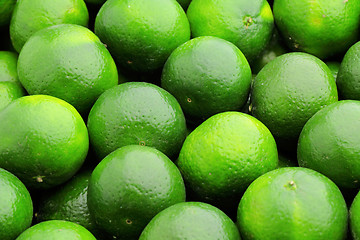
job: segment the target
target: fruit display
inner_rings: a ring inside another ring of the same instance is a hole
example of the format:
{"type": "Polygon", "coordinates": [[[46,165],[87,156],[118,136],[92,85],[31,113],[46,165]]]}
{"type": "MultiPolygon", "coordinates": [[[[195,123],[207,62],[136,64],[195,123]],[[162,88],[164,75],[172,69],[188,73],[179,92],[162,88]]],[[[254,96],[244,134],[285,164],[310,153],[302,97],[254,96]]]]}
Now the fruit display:
{"type": "Polygon", "coordinates": [[[360,0],[0,0],[0,240],[360,240],[360,0]]]}

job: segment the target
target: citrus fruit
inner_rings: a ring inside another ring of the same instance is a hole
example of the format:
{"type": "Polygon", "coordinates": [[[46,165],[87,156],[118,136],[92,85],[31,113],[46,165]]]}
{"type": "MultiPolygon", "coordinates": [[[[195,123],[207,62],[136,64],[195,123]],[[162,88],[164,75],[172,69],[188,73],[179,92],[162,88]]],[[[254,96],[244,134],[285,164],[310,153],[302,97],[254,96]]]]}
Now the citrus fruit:
{"type": "Polygon", "coordinates": [[[193,191],[200,200],[211,203],[222,208],[223,203],[229,201],[238,204],[242,194],[251,182],[261,175],[276,168],[278,163],[278,155],[275,141],[269,130],[259,121],[250,115],[238,112],[225,112],[212,116],[195,129],[186,139],[183,145],[176,163],[182,174],[189,190],[193,191]]]}
{"type": "Polygon", "coordinates": [[[179,203],[167,208],[155,216],[146,227],[138,240],[157,240],[180,239],[214,240],[240,240],[240,236],[236,226],[233,221],[220,210],[208,204],[199,202],[188,202],[184,203],[179,203]]]}
{"type": "Polygon", "coordinates": [[[205,119],[217,113],[232,110],[239,110],[247,100],[250,88],[251,78],[251,69],[245,57],[237,47],[228,41],[215,37],[207,36],[192,39],[179,47],[170,55],[163,69],[161,80],[161,86],[175,96],[179,102],[185,114],[190,118],[201,119],[205,119]]]}
{"type": "Polygon", "coordinates": [[[327,67],[328,66],[332,73],[335,81],[337,80],[337,76],[340,68],[340,63],[338,62],[332,61],[330,62],[326,62],[327,67]]]}
{"type": "Polygon", "coordinates": [[[355,43],[347,52],[342,60],[338,74],[337,81],[338,88],[340,97],[344,99],[360,100],[360,72],[359,68],[360,64],[360,42],[355,43]]]}
{"type": "Polygon", "coordinates": [[[137,239],[148,222],[160,211],[176,203],[185,202],[185,189],[183,180],[179,171],[173,162],[161,152],[153,148],[135,145],[130,145],[118,149],[110,154],[102,160],[92,173],[89,184],[88,198],[89,210],[99,227],[116,237],[120,237],[124,239],[137,239]]]}
{"type": "Polygon", "coordinates": [[[108,90],[103,94],[98,99],[91,110],[88,119],[88,126],[91,143],[97,155],[102,158],[118,148],[127,145],[135,144],[153,147],[161,151],[170,157],[178,153],[186,136],[186,125],[185,118],[179,104],[171,94],[161,88],[149,83],[139,82],[130,82],[121,84],[108,90]]]}
{"type": "Polygon", "coordinates": [[[86,6],[83,0],[18,0],[13,13],[10,25],[10,35],[13,45],[17,52],[21,50],[26,41],[35,33],[40,30],[53,25],[69,23],[87,26],[89,17],[86,6]]]}
{"type": "Polygon", "coordinates": [[[273,33],[272,37],[269,43],[263,51],[252,63],[252,64],[251,68],[254,74],[258,74],[258,73],[266,64],[275,59],[275,58],[288,52],[287,48],[283,45],[283,42],[276,28],[273,33]]]}
{"type": "Polygon", "coordinates": [[[222,38],[235,44],[242,52],[249,61],[254,60],[265,48],[271,37],[274,25],[274,21],[272,12],[270,6],[266,0],[255,0],[251,1],[245,0],[192,0],[187,11],[187,15],[190,23],[191,31],[193,37],[204,36],[214,36],[222,38]]]}
{"type": "Polygon", "coordinates": [[[113,0],[108,0],[101,8],[96,18],[95,25],[95,32],[99,37],[107,46],[118,65],[124,68],[142,72],[148,72],[162,67],[168,57],[175,48],[190,39],[190,27],[185,13],[181,6],[174,0],[127,0],[123,1],[113,0]]]}
{"type": "Polygon", "coordinates": [[[38,209],[36,215],[36,220],[40,222],[50,220],[64,220],[76,223],[84,227],[96,236],[104,235],[97,227],[94,220],[90,216],[87,203],[88,184],[92,171],[88,169],[86,169],[77,174],[64,184],[47,191],[42,194],[40,199],[38,202],[38,209]]]}
{"type": "Polygon", "coordinates": [[[314,56],[304,53],[288,53],[278,57],[269,63],[259,72],[254,81],[251,97],[252,106],[251,110],[253,115],[266,125],[276,138],[296,140],[308,119],[320,109],[338,100],[336,85],[330,70],[321,60],[314,56]]]}
{"type": "Polygon", "coordinates": [[[354,240],[359,240],[360,238],[360,194],[358,193],[354,199],[351,205],[349,213],[350,227],[351,233],[354,240]]]}
{"type": "Polygon", "coordinates": [[[85,123],[77,111],[69,104],[62,100],[50,96],[40,95],[32,95],[19,98],[10,103],[7,107],[0,112],[0,166],[16,175],[27,187],[36,188],[49,188],[62,183],[72,177],[81,166],[86,156],[88,149],[88,135],[85,123]]]}
{"type": "Polygon", "coordinates": [[[0,239],[5,240],[13,240],[21,233],[31,225],[33,214],[33,205],[32,200],[28,191],[24,185],[19,179],[9,172],[1,168],[0,169],[0,216],[1,214],[0,223],[0,239]]]}
{"type": "Polygon", "coordinates": [[[19,79],[29,94],[44,94],[54,96],[64,100],[73,105],[81,114],[87,114],[98,97],[106,90],[118,84],[118,76],[116,66],[110,54],[106,48],[100,41],[96,35],[86,28],[78,25],[68,24],[63,24],[50,27],[42,30],[33,35],[24,46],[19,56],[18,67],[19,79]]]}
{"type": "Polygon", "coordinates": [[[313,169],[325,175],[335,182],[338,186],[348,188],[358,188],[360,184],[360,135],[356,132],[360,131],[360,101],[350,100],[344,100],[330,105],[317,113],[306,123],[299,138],[298,149],[298,162],[300,166],[313,169]]]}
{"type": "Polygon", "coordinates": [[[90,232],[80,225],[71,222],[59,220],[52,220],[50,221],[46,221],[35,225],[29,228],[22,233],[16,240],[42,240],[46,239],[67,240],[97,240],[90,232]]]}
{"type": "Polygon", "coordinates": [[[238,209],[238,215],[237,219],[241,235],[244,240],[252,239],[255,240],[290,239],[325,240],[341,240],[345,238],[347,229],[347,219],[348,215],[345,201],[340,191],[334,183],[326,177],[319,173],[309,169],[295,167],[290,168],[282,168],[266,173],[254,181],[245,192],[240,202],[238,209]]]}
{"type": "Polygon", "coordinates": [[[17,55],[14,53],[6,51],[0,51],[0,110],[6,106],[12,101],[16,99],[25,95],[26,94],[23,88],[18,79],[17,68],[17,55]]]}
{"type": "Polygon", "coordinates": [[[275,22],[283,37],[288,46],[293,50],[298,51],[304,51],[314,55],[322,59],[327,58],[330,56],[342,53],[348,49],[357,40],[360,26],[360,1],[352,0],[334,0],[330,1],[326,0],[275,0],[273,7],[275,22]]]}
{"type": "Polygon", "coordinates": [[[0,0],[0,27],[8,25],[10,21],[11,17],[11,15],[15,6],[16,2],[16,0],[0,0]]]}

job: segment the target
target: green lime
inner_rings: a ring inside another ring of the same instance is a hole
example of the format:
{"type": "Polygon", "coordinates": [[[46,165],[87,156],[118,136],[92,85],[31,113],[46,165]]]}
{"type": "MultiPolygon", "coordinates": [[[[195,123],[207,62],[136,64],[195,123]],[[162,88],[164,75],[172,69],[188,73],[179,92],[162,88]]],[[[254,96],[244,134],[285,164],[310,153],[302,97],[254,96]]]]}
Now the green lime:
{"type": "Polygon", "coordinates": [[[179,102],[185,114],[190,118],[201,119],[205,119],[217,113],[233,110],[239,110],[247,100],[250,88],[251,78],[251,69],[245,57],[237,47],[228,41],[215,37],[205,36],[193,39],[178,47],[169,57],[163,69],[161,80],[161,86],[175,96],[179,102]]]}
{"type": "Polygon", "coordinates": [[[360,70],[359,66],[360,62],[360,42],[357,42],[348,50],[343,59],[338,73],[337,82],[340,97],[344,99],[360,100],[360,70]]]}
{"type": "Polygon", "coordinates": [[[71,222],[59,220],[52,220],[50,221],[46,221],[35,225],[24,231],[16,240],[74,240],[97,240],[90,232],[80,225],[71,222]]]}
{"type": "Polygon", "coordinates": [[[124,1],[112,0],[108,0],[101,8],[96,18],[95,25],[95,32],[106,45],[113,56],[118,65],[127,69],[143,72],[152,71],[162,67],[168,57],[175,48],[190,39],[190,27],[185,13],[181,6],[174,0],[128,0],[124,1]]]}
{"type": "Polygon", "coordinates": [[[130,145],[118,149],[110,154],[102,160],[92,173],[89,184],[88,201],[90,212],[99,226],[107,232],[117,237],[128,240],[133,239],[137,239],[146,225],[157,213],[174,204],[185,201],[185,189],[183,180],[179,171],[173,162],[161,152],[153,148],[135,145],[130,145]]]}
{"type": "Polygon", "coordinates": [[[100,41],[96,35],[86,28],[78,25],[68,24],[63,24],[50,27],[42,30],[33,35],[24,46],[19,56],[18,67],[19,79],[29,94],[44,94],[54,96],[64,100],[73,105],[81,114],[87,114],[98,97],[106,90],[118,84],[118,75],[115,63],[107,49],[100,41]]]}
{"type": "Polygon", "coordinates": [[[96,236],[104,235],[97,227],[94,220],[90,216],[87,203],[88,184],[92,171],[90,170],[84,170],[76,175],[64,184],[49,191],[43,193],[38,203],[38,210],[35,216],[36,216],[37,221],[58,220],[64,220],[76,223],[84,227],[96,236]]]}
{"type": "Polygon", "coordinates": [[[188,202],[184,203],[178,203],[164,210],[155,216],[146,227],[138,240],[163,240],[176,239],[217,240],[240,240],[240,236],[236,226],[233,221],[220,210],[208,204],[199,202],[188,202]]]}
{"type": "Polygon", "coordinates": [[[31,225],[33,214],[33,205],[32,200],[28,191],[22,182],[16,177],[11,173],[1,168],[0,169],[0,235],[0,240],[13,240],[21,233],[31,225]]]}
{"type": "Polygon", "coordinates": [[[298,51],[304,51],[323,59],[333,55],[340,54],[347,50],[351,45],[355,43],[359,35],[360,21],[360,1],[354,0],[289,0],[275,0],[273,7],[275,22],[288,46],[292,49],[298,51]]]}
{"type": "Polygon", "coordinates": [[[17,2],[12,17],[10,25],[10,35],[13,45],[17,52],[21,50],[26,41],[35,33],[40,30],[50,26],[67,23],[72,24],[76,24],[84,26],[87,26],[89,17],[86,5],[83,0],[17,0],[17,2]]]}
{"type": "Polygon", "coordinates": [[[338,100],[336,85],[331,72],[324,62],[314,56],[304,53],[288,53],[278,57],[266,65],[257,75],[253,85],[251,98],[252,106],[252,114],[267,126],[276,138],[296,141],[303,127],[309,118],[322,108],[338,100]]]}
{"type": "Polygon", "coordinates": [[[211,203],[222,208],[223,204],[228,201],[237,205],[243,193],[251,182],[261,175],[276,168],[278,164],[278,155],[275,141],[269,130],[260,121],[249,115],[238,112],[226,112],[212,116],[195,129],[186,139],[180,152],[178,160],[176,162],[183,176],[189,190],[193,191],[200,200],[211,203]]]}
{"type": "Polygon", "coordinates": [[[156,148],[170,157],[176,155],[179,151],[187,133],[185,118],[179,104],[173,96],[163,89],[150,83],[138,82],[130,82],[119,85],[108,90],[103,94],[98,99],[91,110],[88,119],[88,126],[91,143],[97,155],[102,158],[118,148],[127,145],[144,145],[156,148]]]}
{"type": "Polygon", "coordinates": [[[254,0],[250,1],[246,0],[192,0],[187,11],[187,15],[190,23],[191,31],[193,37],[204,36],[214,36],[222,38],[235,44],[242,52],[249,61],[254,60],[266,47],[271,37],[274,25],[274,21],[272,12],[270,6],[266,0],[254,0]]]}
{"type": "Polygon", "coordinates": [[[349,213],[350,227],[351,232],[353,239],[354,240],[359,240],[360,238],[360,194],[358,193],[354,199],[351,205],[349,213]]]}
{"type": "Polygon", "coordinates": [[[344,100],[330,105],[317,113],[305,124],[300,136],[298,146],[298,161],[300,166],[313,169],[325,175],[335,182],[338,186],[348,188],[358,188],[360,185],[360,160],[359,156],[360,150],[360,135],[356,133],[360,130],[360,101],[350,100],[344,100]]]}
{"type": "Polygon", "coordinates": [[[340,68],[340,63],[338,62],[332,61],[330,62],[326,62],[327,67],[328,66],[332,73],[335,81],[336,83],[338,73],[340,68]]]}
{"type": "Polygon", "coordinates": [[[331,180],[319,173],[309,169],[295,167],[290,168],[282,168],[266,173],[254,181],[245,192],[239,204],[237,219],[241,235],[244,240],[277,240],[281,239],[294,240],[304,239],[309,240],[342,240],[346,237],[348,213],[345,201],[339,189],[331,180]]]}
{"type": "Polygon", "coordinates": [[[0,110],[2,109],[14,100],[25,95],[26,93],[24,89],[18,79],[17,68],[17,56],[15,53],[6,51],[0,51],[0,110]]]}
{"type": "Polygon", "coordinates": [[[0,112],[0,167],[7,169],[22,180],[25,185],[32,188],[49,188],[62,183],[72,177],[81,166],[86,156],[88,149],[88,133],[84,122],[78,112],[69,104],[62,100],[50,96],[40,95],[35,95],[31,96],[27,96],[16,99],[0,112]]]}
{"type": "Polygon", "coordinates": [[[271,61],[275,59],[275,58],[288,52],[288,50],[284,47],[282,39],[277,30],[276,28],[273,33],[272,37],[269,43],[263,51],[252,63],[252,64],[251,68],[254,74],[258,74],[259,71],[267,64],[271,61]]]}
{"type": "Polygon", "coordinates": [[[10,22],[11,16],[17,0],[0,0],[0,27],[8,25],[10,22]]]}

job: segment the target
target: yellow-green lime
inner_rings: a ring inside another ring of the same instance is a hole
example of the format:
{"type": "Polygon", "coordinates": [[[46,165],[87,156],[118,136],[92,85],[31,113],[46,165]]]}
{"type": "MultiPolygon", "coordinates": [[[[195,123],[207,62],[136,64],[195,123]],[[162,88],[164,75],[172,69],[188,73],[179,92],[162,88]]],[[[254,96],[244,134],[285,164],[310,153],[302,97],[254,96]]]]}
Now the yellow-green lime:
{"type": "Polygon", "coordinates": [[[146,227],[138,240],[158,240],[181,239],[214,240],[240,240],[240,236],[236,226],[233,221],[220,210],[208,204],[200,202],[188,202],[184,203],[179,203],[167,208],[155,216],[146,227]]]}
{"type": "Polygon", "coordinates": [[[173,0],[126,0],[122,1],[114,0],[108,0],[101,8],[96,18],[95,25],[95,32],[106,45],[113,56],[118,65],[124,68],[136,71],[143,72],[153,71],[162,67],[168,57],[175,48],[190,39],[190,29],[188,20],[185,13],[180,4],[173,0]]]}
{"type": "Polygon", "coordinates": [[[338,187],[329,179],[323,175],[315,171],[308,169],[296,167],[282,168],[267,173],[256,179],[249,187],[244,194],[239,205],[237,219],[241,235],[244,240],[277,240],[281,239],[296,240],[304,239],[311,240],[341,240],[345,239],[347,230],[348,216],[347,207],[344,199],[338,187]]]}
{"type": "Polygon", "coordinates": [[[21,233],[30,226],[32,221],[33,215],[33,205],[32,200],[28,191],[23,183],[15,176],[11,173],[1,168],[0,169],[0,235],[0,240],[13,240],[21,233]]]}
{"type": "Polygon", "coordinates": [[[293,50],[298,51],[304,51],[323,59],[327,58],[333,55],[340,54],[344,52],[353,44],[357,41],[360,27],[360,1],[356,0],[275,0],[273,7],[275,22],[283,37],[288,46],[293,50]]]}
{"type": "Polygon", "coordinates": [[[187,11],[187,15],[190,23],[191,31],[193,37],[204,36],[214,36],[222,38],[235,44],[242,52],[249,61],[254,60],[265,48],[271,37],[274,25],[273,15],[270,6],[266,0],[254,0],[250,1],[246,0],[192,0],[187,11]]]}
{"type": "Polygon", "coordinates": [[[27,187],[36,188],[49,188],[60,184],[71,178],[82,165],[87,154],[89,143],[87,128],[83,120],[74,107],[62,100],[50,96],[42,95],[34,95],[19,98],[10,103],[7,107],[0,112],[0,166],[16,175],[27,187]]]}
{"type": "Polygon", "coordinates": [[[21,50],[26,41],[35,33],[40,30],[50,26],[69,23],[70,24],[76,24],[84,26],[87,26],[89,17],[87,7],[83,0],[18,0],[13,13],[10,25],[10,35],[13,45],[17,52],[21,50]]]}
{"type": "Polygon", "coordinates": [[[195,38],[178,47],[169,57],[163,69],[161,80],[161,86],[175,96],[179,102],[186,116],[193,119],[199,120],[203,120],[217,113],[233,110],[239,110],[247,100],[250,88],[251,78],[251,70],[248,62],[240,50],[233,44],[225,40],[216,37],[208,36],[204,36],[195,38]]]}
{"type": "Polygon", "coordinates": [[[33,35],[24,46],[19,56],[18,67],[19,79],[29,94],[44,94],[53,96],[64,100],[71,104],[82,114],[87,114],[98,97],[106,90],[118,84],[118,75],[115,63],[105,46],[102,44],[97,36],[87,28],[78,25],[68,24],[61,24],[44,29],[33,35]]]}
{"type": "Polygon", "coordinates": [[[164,209],[174,204],[185,201],[185,189],[183,180],[181,175],[175,164],[165,155],[156,149],[144,146],[130,145],[118,149],[110,154],[100,162],[93,172],[89,181],[88,200],[89,210],[97,225],[116,238],[131,240],[137,240],[145,227],[152,218],[158,213],[164,209]]]}

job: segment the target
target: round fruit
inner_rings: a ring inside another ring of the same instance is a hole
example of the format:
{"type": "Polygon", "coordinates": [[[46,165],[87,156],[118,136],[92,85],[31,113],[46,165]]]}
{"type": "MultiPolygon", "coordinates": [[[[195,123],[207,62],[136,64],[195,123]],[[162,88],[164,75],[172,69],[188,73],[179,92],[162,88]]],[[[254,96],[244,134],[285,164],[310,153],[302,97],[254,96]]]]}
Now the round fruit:
{"type": "Polygon", "coordinates": [[[238,215],[237,219],[241,235],[244,240],[261,240],[296,239],[319,240],[340,240],[345,239],[347,228],[347,209],[345,201],[340,191],[334,183],[326,177],[315,171],[308,169],[294,167],[292,168],[281,168],[270,172],[263,175],[254,181],[245,192],[240,202],[238,209],[238,215]]]}
{"type": "Polygon", "coordinates": [[[352,205],[351,205],[349,213],[350,227],[351,233],[354,240],[359,240],[360,238],[360,194],[358,193],[353,201],[352,205]]]}
{"type": "Polygon", "coordinates": [[[266,47],[271,37],[274,25],[274,20],[270,6],[266,0],[254,0],[250,1],[246,0],[192,0],[187,11],[187,15],[190,23],[191,31],[193,37],[204,36],[214,36],[222,38],[235,44],[242,52],[249,61],[254,60],[266,47]]]}
{"type": "Polygon", "coordinates": [[[117,86],[110,89],[100,96],[94,105],[90,112],[88,120],[88,127],[92,146],[99,157],[102,158],[118,148],[127,145],[135,144],[153,147],[161,151],[170,157],[178,153],[186,136],[186,125],[185,118],[179,104],[173,96],[161,88],[149,83],[139,82],[129,82],[117,86]]]}
{"type": "Polygon", "coordinates": [[[25,92],[21,84],[14,82],[2,82],[0,79],[0,110],[1,110],[14,100],[21,97],[25,95],[25,92]]]}
{"type": "Polygon", "coordinates": [[[0,0],[0,27],[8,25],[10,21],[13,10],[15,6],[17,0],[0,0]]]}
{"type": "Polygon", "coordinates": [[[360,185],[360,135],[356,133],[360,132],[360,101],[348,100],[344,100],[330,105],[317,113],[305,124],[300,136],[298,146],[298,161],[300,166],[313,169],[325,175],[335,182],[338,186],[348,188],[358,188],[360,185]]]}
{"type": "Polygon", "coordinates": [[[359,33],[360,23],[360,1],[348,0],[334,0],[330,1],[326,0],[275,0],[273,6],[275,22],[288,46],[294,50],[307,52],[323,59],[336,54],[342,53],[348,49],[352,44],[356,42],[359,33]]]}
{"type": "Polygon", "coordinates": [[[67,240],[97,240],[90,232],[80,225],[71,222],[58,220],[52,220],[37,224],[24,231],[16,240],[42,240],[46,239],[67,240]]]}
{"type": "Polygon", "coordinates": [[[297,140],[298,137],[303,127],[309,118],[322,108],[338,100],[336,85],[330,70],[321,60],[309,54],[303,53],[288,53],[278,57],[266,65],[257,75],[252,88],[251,98],[253,115],[266,125],[275,137],[283,139],[297,140]]]}
{"type": "Polygon", "coordinates": [[[155,70],[162,67],[168,57],[175,48],[190,39],[190,27],[185,13],[181,6],[174,0],[130,0],[124,1],[112,0],[108,0],[101,8],[96,18],[95,25],[95,32],[100,38],[105,43],[119,65],[125,68],[137,71],[144,72],[155,70]]]}
{"type": "Polygon", "coordinates": [[[337,82],[340,98],[347,99],[360,100],[360,67],[359,69],[360,63],[360,42],[355,44],[348,50],[343,59],[338,73],[337,82]]]}
{"type": "Polygon", "coordinates": [[[338,73],[340,68],[340,63],[338,62],[326,62],[327,67],[328,66],[332,73],[335,81],[336,83],[338,73]]]}
{"type": "Polygon", "coordinates": [[[162,153],[154,148],[142,146],[133,145],[123,147],[113,152],[103,159],[93,172],[89,182],[88,201],[90,213],[94,218],[99,227],[116,237],[120,237],[126,239],[137,239],[146,225],[157,213],[174,204],[185,201],[185,189],[183,180],[179,171],[173,162],[162,153]]]}
{"type": "Polygon", "coordinates": [[[40,95],[35,95],[31,96],[26,96],[15,100],[0,112],[0,167],[8,170],[14,174],[22,180],[26,186],[34,188],[49,188],[62,183],[72,177],[81,166],[87,154],[89,142],[86,126],[78,112],[69,104],[62,100],[50,96],[40,95]]]}
{"type": "Polygon", "coordinates": [[[64,100],[71,104],[81,113],[86,114],[90,109],[98,97],[106,90],[118,84],[118,76],[116,66],[110,54],[106,48],[100,41],[97,36],[88,29],[79,25],[67,24],[63,24],[50,27],[42,30],[33,35],[24,46],[19,56],[18,67],[19,79],[29,94],[44,94],[54,96],[64,100]]]}
{"type": "Polygon", "coordinates": [[[38,213],[35,215],[38,221],[56,220],[66,220],[81,225],[91,232],[95,235],[102,235],[96,226],[94,220],[90,216],[87,203],[88,184],[92,171],[88,170],[84,170],[76,175],[63,185],[55,188],[45,193],[38,202],[38,213]]]}
{"type": "Polygon", "coordinates": [[[13,13],[10,25],[10,35],[13,45],[17,52],[21,50],[26,41],[35,33],[40,30],[50,26],[67,23],[76,24],[84,26],[87,26],[89,17],[86,6],[83,0],[18,0],[13,13]]]}
{"type": "Polygon", "coordinates": [[[28,191],[24,185],[19,179],[9,172],[5,170],[0,168],[0,235],[0,240],[13,240],[21,233],[31,225],[33,214],[33,206],[32,201],[30,195],[28,191]]]}
{"type": "Polygon", "coordinates": [[[195,38],[189,41],[177,48],[169,57],[163,69],[161,80],[162,87],[174,95],[179,102],[185,114],[191,118],[200,119],[205,119],[217,113],[232,110],[239,110],[247,100],[250,88],[251,78],[251,69],[245,57],[237,47],[228,41],[214,37],[207,36],[195,38]]]}
{"type": "Polygon", "coordinates": [[[276,168],[278,163],[278,155],[275,141],[269,130],[259,121],[253,117],[244,113],[234,112],[226,112],[212,116],[193,131],[190,134],[186,139],[181,150],[177,163],[187,185],[201,200],[219,205],[226,201],[234,201],[237,205],[243,192],[251,182],[261,175],[276,168]]]}
{"type": "Polygon", "coordinates": [[[240,240],[240,236],[236,226],[233,221],[220,210],[208,204],[197,202],[188,202],[184,203],[178,203],[164,210],[155,216],[146,227],[138,240],[157,240],[180,239],[214,240],[240,240]]]}

